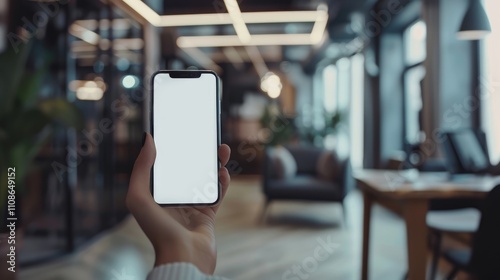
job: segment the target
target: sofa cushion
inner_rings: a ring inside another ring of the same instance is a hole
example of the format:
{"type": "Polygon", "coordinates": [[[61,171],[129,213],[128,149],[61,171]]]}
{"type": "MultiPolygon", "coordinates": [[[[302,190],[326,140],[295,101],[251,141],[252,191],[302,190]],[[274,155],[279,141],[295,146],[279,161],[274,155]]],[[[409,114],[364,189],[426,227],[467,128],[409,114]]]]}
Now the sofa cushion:
{"type": "Polygon", "coordinates": [[[318,159],[316,166],[316,171],[318,178],[329,181],[333,181],[339,178],[341,171],[341,165],[339,161],[338,157],[335,151],[330,151],[326,150],[321,153],[318,159]]]}
{"type": "Polygon", "coordinates": [[[275,179],[287,179],[295,177],[297,170],[297,165],[295,160],[291,153],[287,149],[280,146],[270,149],[270,156],[274,171],[275,171],[274,176],[275,179]]]}
{"type": "Polygon", "coordinates": [[[322,151],[322,149],[315,147],[311,146],[295,145],[291,145],[286,147],[291,153],[295,159],[297,166],[297,173],[301,174],[316,175],[316,165],[319,157],[322,151]]]}

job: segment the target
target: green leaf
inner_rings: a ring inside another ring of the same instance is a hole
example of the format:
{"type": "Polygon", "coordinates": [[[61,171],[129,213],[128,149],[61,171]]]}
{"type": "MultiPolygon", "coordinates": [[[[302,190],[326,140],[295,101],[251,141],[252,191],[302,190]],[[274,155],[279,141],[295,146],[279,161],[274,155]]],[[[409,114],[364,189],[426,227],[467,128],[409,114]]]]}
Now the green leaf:
{"type": "Polygon", "coordinates": [[[67,101],[67,100],[60,98],[56,99],[47,99],[42,101],[38,104],[38,108],[47,116],[52,120],[60,122],[66,126],[76,128],[74,129],[81,130],[83,127],[83,117],[80,111],[76,105],[67,101]]]}
{"type": "Polygon", "coordinates": [[[18,92],[18,88],[23,76],[25,70],[26,62],[30,52],[32,44],[31,42],[25,44],[18,49],[12,48],[8,48],[7,50],[0,54],[0,75],[0,87],[2,90],[2,101],[0,104],[0,115],[8,112],[12,110],[16,95],[18,92]]]}
{"type": "Polygon", "coordinates": [[[35,137],[44,128],[51,123],[51,119],[45,115],[42,111],[37,108],[35,108],[22,112],[17,112],[7,115],[8,122],[4,124],[7,137],[7,143],[11,146],[18,142],[22,141],[26,139],[31,139],[35,137]]]}
{"type": "Polygon", "coordinates": [[[38,93],[41,86],[42,79],[45,71],[45,69],[41,69],[33,73],[27,73],[23,76],[22,81],[17,91],[17,98],[20,102],[21,108],[26,109],[32,107],[36,104],[37,98],[38,93]]]}
{"type": "Polygon", "coordinates": [[[40,150],[47,142],[52,135],[52,130],[46,127],[43,131],[34,137],[30,139],[25,139],[19,142],[14,145],[10,154],[10,161],[12,166],[16,166],[18,178],[23,179],[26,174],[28,174],[32,166],[33,160],[40,150]]]}
{"type": "Polygon", "coordinates": [[[260,120],[261,124],[263,128],[267,128],[269,132],[269,138],[264,141],[263,140],[263,144],[270,146],[282,145],[290,142],[293,137],[294,133],[293,121],[285,117],[283,113],[280,109],[277,104],[271,104],[266,107],[263,115],[260,120]]]}

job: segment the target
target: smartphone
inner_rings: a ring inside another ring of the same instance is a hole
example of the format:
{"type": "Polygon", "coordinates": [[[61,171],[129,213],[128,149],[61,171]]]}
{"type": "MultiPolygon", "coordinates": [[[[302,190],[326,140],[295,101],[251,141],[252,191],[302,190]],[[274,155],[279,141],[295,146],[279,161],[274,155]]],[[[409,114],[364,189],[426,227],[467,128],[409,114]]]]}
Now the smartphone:
{"type": "Polygon", "coordinates": [[[156,72],[152,78],[151,115],[150,119],[151,133],[155,142],[157,153],[151,176],[151,189],[154,200],[162,206],[212,206],[218,203],[221,192],[218,176],[219,162],[217,152],[220,145],[220,80],[216,73],[212,71],[197,70],[193,71],[175,71],[166,70],[156,72]]]}

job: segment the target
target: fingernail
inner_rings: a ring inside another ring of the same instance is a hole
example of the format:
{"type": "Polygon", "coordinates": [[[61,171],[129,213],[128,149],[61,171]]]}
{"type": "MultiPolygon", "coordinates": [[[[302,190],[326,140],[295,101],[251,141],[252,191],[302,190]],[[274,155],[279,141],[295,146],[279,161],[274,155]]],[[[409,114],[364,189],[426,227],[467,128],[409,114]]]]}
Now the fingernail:
{"type": "Polygon", "coordinates": [[[146,134],[147,133],[143,132],[142,145],[143,147],[146,139],[146,134]]]}

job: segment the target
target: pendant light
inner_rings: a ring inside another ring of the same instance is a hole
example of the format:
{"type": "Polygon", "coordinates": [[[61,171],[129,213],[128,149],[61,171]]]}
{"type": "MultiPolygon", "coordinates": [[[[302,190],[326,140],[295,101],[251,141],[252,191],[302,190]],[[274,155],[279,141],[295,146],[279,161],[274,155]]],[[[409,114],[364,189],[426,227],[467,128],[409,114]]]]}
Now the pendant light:
{"type": "Polygon", "coordinates": [[[468,9],[465,14],[461,24],[460,29],[457,33],[457,38],[463,40],[478,40],[482,39],[491,32],[491,27],[488,18],[480,0],[470,0],[468,9]]]}

